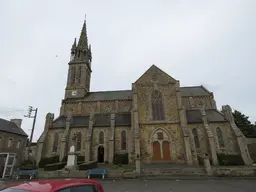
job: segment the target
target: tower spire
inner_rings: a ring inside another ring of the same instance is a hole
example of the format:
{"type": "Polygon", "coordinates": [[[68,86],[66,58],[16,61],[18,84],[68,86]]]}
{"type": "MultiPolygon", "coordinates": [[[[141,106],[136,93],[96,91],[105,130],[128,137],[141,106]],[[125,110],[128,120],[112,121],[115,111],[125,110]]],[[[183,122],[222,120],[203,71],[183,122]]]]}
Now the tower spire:
{"type": "Polygon", "coordinates": [[[75,51],[76,49],[76,45],[77,47],[76,43],[76,39],[75,37],[74,42],[72,46],[71,51],[75,51]]]}
{"type": "Polygon", "coordinates": [[[83,25],[82,29],[78,43],[78,44],[77,48],[81,50],[88,49],[88,45],[87,32],[86,24],[86,20],[85,19],[83,25]]]}

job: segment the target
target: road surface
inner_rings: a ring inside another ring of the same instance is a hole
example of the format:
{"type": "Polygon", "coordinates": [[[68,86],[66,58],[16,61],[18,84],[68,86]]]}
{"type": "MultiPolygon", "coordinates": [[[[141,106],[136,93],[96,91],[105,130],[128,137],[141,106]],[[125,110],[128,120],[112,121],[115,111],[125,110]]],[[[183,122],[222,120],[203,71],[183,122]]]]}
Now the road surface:
{"type": "MultiPolygon", "coordinates": [[[[106,180],[101,182],[106,192],[256,192],[256,180],[106,180]]],[[[0,181],[0,185],[4,185],[8,183],[5,183],[0,181]]]]}

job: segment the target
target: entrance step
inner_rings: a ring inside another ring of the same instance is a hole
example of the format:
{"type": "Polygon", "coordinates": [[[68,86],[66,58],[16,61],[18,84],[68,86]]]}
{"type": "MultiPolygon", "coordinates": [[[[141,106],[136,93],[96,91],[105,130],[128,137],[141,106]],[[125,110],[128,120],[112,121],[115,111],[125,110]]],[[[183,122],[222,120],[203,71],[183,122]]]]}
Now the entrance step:
{"type": "Polygon", "coordinates": [[[152,177],[170,176],[203,176],[207,175],[205,169],[203,168],[163,168],[165,169],[159,168],[145,168],[143,169],[142,170],[142,174],[143,176],[152,177]]]}

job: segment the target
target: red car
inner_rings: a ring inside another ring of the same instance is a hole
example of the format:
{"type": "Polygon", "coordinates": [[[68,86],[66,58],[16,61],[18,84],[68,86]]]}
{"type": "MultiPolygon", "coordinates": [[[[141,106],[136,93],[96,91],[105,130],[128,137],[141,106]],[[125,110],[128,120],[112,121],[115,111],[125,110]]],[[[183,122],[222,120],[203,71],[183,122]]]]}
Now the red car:
{"type": "Polygon", "coordinates": [[[104,192],[102,185],[98,182],[94,180],[84,179],[60,179],[56,180],[40,180],[32,181],[16,184],[10,185],[0,190],[0,192],[104,192]]]}

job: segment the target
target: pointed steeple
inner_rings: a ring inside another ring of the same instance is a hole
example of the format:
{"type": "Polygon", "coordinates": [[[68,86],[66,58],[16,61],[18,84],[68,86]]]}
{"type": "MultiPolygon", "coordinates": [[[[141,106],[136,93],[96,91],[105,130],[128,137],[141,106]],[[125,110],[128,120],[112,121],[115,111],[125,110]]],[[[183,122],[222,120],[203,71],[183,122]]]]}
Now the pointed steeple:
{"type": "Polygon", "coordinates": [[[74,42],[72,46],[71,51],[75,51],[77,46],[76,43],[76,39],[75,37],[74,42]]]}
{"type": "Polygon", "coordinates": [[[84,20],[84,22],[80,36],[77,47],[80,51],[81,50],[88,49],[88,45],[87,32],[86,24],[86,20],[84,20]]]}

